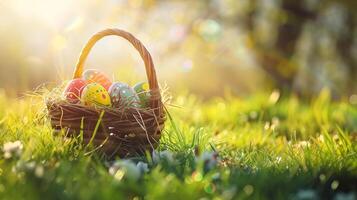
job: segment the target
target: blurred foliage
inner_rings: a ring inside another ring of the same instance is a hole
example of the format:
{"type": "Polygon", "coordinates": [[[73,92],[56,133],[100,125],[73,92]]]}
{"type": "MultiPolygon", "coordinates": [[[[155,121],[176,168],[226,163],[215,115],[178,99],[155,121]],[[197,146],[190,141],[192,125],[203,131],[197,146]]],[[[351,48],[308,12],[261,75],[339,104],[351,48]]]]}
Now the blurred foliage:
{"type": "MultiPolygon", "coordinates": [[[[351,95],[357,92],[357,52],[356,15],[357,3],[353,0],[217,0],[184,1],[142,0],[116,0],[106,1],[92,0],[88,1],[20,0],[0,2],[1,16],[0,23],[0,87],[5,88],[8,93],[17,93],[47,82],[59,82],[65,79],[69,79],[81,48],[90,35],[99,30],[109,27],[123,28],[131,32],[143,41],[153,55],[161,83],[166,83],[175,90],[187,90],[207,97],[219,95],[229,92],[236,94],[244,94],[266,89],[277,88],[283,91],[293,91],[304,97],[312,96],[324,88],[330,88],[333,97],[351,95]]],[[[130,82],[145,78],[143,65],[137,53],[127,44],[120,40],[106,39],[97,45],[87,63],[88,67],[99,68],[121,80],[130,82]]]]}

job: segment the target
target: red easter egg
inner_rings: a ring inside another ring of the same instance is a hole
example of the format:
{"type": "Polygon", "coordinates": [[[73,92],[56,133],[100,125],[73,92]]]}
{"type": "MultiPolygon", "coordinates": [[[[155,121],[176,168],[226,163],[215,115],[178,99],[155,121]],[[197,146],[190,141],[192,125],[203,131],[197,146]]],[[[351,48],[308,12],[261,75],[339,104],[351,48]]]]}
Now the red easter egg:
{"type": "Polygon", "coordinates": [[[112,83],[108,77],[103,73],[97,70],[93,69],[88,69],[83,73],[83,77],[87,82],[88,83],[97,83],[101,85],[108,91],[108,90],[112,83]]]}
{"type": "Polygon", "coordinates": [[[64,92],[65,99],[72,103],[76,103],[80,102],[81,94],[83,90],[83,88],[87,85],[86,81],[81,78],[78,78],[71,80],[67,85],[64,92]]]}

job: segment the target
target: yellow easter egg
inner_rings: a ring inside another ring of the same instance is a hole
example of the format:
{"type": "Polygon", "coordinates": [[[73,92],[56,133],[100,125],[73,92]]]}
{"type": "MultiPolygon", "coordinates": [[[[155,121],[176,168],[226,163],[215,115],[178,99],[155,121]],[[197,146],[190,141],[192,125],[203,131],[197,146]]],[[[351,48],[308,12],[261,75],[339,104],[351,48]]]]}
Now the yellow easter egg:
{"type": "Polygon", "coordinates": [[[111,102],[109,94],[105,88],[101,85],[97,83],[90,83],[92,84],[88,84],[83,90],[81,96],[81,103],[87,106],[111,106],[111,102]]]}

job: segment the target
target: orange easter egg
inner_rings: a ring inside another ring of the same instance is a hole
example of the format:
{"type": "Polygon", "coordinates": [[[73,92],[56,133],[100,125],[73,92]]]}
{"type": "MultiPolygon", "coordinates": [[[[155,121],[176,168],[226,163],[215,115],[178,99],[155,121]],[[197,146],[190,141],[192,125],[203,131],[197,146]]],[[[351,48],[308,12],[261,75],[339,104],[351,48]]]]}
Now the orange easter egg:
{"type": "Polygon", "coordinates": [[[107,90],[108,90],[112,83],[109,78],[108,76],[107,76],[103,73],[97,70],[93,69],[87,69],[83,74],[83,79],[87,81],[89,83],[97,83],[101,85],[107,90]]]}

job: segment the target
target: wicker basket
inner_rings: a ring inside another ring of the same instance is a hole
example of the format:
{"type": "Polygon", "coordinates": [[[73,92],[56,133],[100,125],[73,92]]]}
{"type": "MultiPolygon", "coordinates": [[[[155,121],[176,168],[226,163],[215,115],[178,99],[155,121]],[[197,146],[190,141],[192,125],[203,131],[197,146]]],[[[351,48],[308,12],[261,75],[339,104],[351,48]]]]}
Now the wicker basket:
{"type": "Polygon", "coordinates": [[[125,39],[131,43],[140,54],[144,62],[151,95],[150,104],[150,108],[124,108],[120,109],[110,108],[97,109],[78,104],[72,104],[63,100],[53,99],[47,101],[47,107],[52,126],[56,133],[60,132],[64,130],[67,137],[82,136],[85,144],[92,144],[96,146],[109,157],[116,155],[121,157],[134,156],[153,149],[157,146],[166,119],[155,70],[151,55],[141,42],[128,32],[118,29],[107,29],[93,35],[82,50],[81,54],[74,73],[73,78],[81,77],[83,70],[85,61],[91,49],[97,41],[106,36],[116,35],[125,39]]]}

